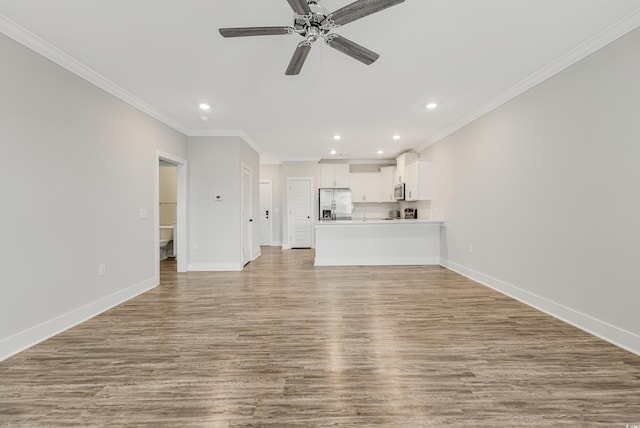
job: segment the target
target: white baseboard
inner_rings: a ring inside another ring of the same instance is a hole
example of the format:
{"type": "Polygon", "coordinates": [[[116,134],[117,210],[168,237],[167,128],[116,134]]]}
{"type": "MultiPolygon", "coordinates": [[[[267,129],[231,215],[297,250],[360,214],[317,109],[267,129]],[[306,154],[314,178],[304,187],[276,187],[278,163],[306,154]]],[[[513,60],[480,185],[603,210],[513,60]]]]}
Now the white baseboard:
{"type": "Polygon", "coordinates": [[[640,336],[633,333],[612,325],[553,301],[498,279],[451,261],[442,259],[440,264],[445,267],[477,282],[515,299],[527,305],[537,309],[621,348],[640,356],[640,336]]]}
{"type": "Polygon", "coordinates": [[[314,266],[377,266],[398,265],[409,266],[432,265],[440,265],[440,259],[436,257],[400,257],[396,258],[390,257],[354,257],[349,258],[341,257],[334,258],[330,257],[320,258],[316,257],[314,261],[314,266]]]}
{"type": "Polygon", "coordinates": [[[188,266],[188,271],[193,272],[206,272],[229,271],[242,271],[243,266],[237,263],[189,263],[188,266]]]}
{"type": "Polygon", "coordinates": [[[0,340],[0,361],[4,360],[35,345],[94,317],[120,304],[157,286],[160,281],[154,277],[146,280],[93,302],[72,310],[66,313],[16,334],[7,338],[0,340]]]}
{"type": "Polygon", "coordinates": [[[261,252],[262,251],[258,251],[253,254],[253,256],[252,261],[256,260],[258,258],[262,255],[261,252]]]}

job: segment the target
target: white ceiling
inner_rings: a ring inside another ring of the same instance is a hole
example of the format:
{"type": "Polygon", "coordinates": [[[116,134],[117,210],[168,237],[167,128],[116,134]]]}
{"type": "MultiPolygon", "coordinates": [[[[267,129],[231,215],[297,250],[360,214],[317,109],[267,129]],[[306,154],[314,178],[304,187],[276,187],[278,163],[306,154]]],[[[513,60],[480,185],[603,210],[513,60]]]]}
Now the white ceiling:
{"type": "MultiPolygon", "coordinates": [[[[219,27],[292,25],[293,13],[285,0],[0,0],[1,29],[16,39],[29,38],[55,58],[59,50],[90,69],[85,75],[111,81],[102,85],[188,135],[240,134],[259,150],[263,161],[329,158],[331,148],[351,159],[391,158],[405,150],[428,145],[607,42],[640,25],[640,0],[408,0],[404,3],[334,30],[338,33],[382,55],[372,66],[364,65],[317,41],[298,77],[283,74],[300,37],[296,35],[224,39],[218,34],[219,27]],[[197,105],[205,101],[213,106],[205,123],[197,105]],[[436,100],[440,106],[436,111],[426,111],[425,103],[436,100]],[[344,136],[338,143],[331,138],[336,132],[344,136]],[[394,134],[402,135],[399,141],[392,140],[394,134]]],[[[323,0],[319,3],[332,11],[349,4],[351,0],[323,0]]]]}

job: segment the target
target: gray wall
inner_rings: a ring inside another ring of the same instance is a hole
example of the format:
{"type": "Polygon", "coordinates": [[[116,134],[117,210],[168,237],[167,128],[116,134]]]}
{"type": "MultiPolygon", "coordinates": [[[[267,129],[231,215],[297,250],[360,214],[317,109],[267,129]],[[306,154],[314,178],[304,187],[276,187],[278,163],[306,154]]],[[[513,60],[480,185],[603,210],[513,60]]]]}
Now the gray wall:
{"type": "MultiPolygon", "coordinates": [[[[236,270],[242,269],[241,250],[241,185],[242,163],[252,169],[253,196],[252,210],[255,219],[259,208],[259,155],[239,137],[189,137],[189,270],[198,271],[236,270]],[[221,201],[214,200],[217,195],[223,196],[221,201]]],[[[259,234],[256,226],[260,222],[253,222],[253,257],[259,256],[259,234]]]]}
{"type": "Polygon", "coordinates": [[[155,245],[154,202],[157,149],[186,159],[186,137],[5,36],[0,34],[0,143],[4,160],[0,182],[2,238],[0,246],[0,360],[156,285],[155,260],[158,250],[155,245]],[[106,264],[106,276],[98,277],[98,264],[106,264]],[[148,219],[139,219],[139,209],[148,210],[148,219]]]}
{"type": "Polygon", "coordinates": [[[640,237],[640,71],[640,30],[636,30],[466,127],[420,154],[435,161],[435,196],[432,206],[434,218],[444,218],[447,224],[443,252],[446,265],[640,354],[640,288],[636,269],[640,256],[637,244],[640,237]]]}

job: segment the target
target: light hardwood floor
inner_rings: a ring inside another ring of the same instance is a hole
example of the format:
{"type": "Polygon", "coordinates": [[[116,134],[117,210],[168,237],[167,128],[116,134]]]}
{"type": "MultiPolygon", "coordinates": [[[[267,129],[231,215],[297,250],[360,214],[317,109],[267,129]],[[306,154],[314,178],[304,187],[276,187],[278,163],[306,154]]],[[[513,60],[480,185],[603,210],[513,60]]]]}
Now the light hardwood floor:
{"type": "Polygon", "coordinates": [[[640,422],[640,358],[589,335],[441,267],[371,267],[313,268],[313,251],[263,248],[263,256],[238,273],[175,273],[173,263],[163,263],[161,286],[0,364],[0,425],[39,427],[95,426],[253,427],[596,427],[619,427],[640,422]]]}

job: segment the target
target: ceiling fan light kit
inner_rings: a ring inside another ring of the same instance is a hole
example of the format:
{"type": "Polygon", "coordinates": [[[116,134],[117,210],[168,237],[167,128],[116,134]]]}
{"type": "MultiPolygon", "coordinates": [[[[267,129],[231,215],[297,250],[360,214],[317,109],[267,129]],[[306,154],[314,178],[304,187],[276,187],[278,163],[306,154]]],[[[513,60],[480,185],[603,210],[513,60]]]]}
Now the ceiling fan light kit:
{"type": "Polygon", "coordinates": [[[371,64],[379,58],[378,54],[350,40],[331,32],[334,29],[377,12],[404,2],[406,0],[358,0],[332,13],[318,4],[318,0],[287,0],[295,14],[293,27],[280,26],[276,27],[257,27],[223,28],[218,30],[223,37],[236,37],[299,34],[306,39],[299,43],[287,68],[285,75],[295,75],[299,74],[305,62],[313,43],[322,37],[327,45],[367,65],[371,64]]]}

